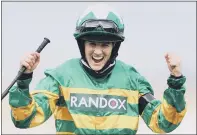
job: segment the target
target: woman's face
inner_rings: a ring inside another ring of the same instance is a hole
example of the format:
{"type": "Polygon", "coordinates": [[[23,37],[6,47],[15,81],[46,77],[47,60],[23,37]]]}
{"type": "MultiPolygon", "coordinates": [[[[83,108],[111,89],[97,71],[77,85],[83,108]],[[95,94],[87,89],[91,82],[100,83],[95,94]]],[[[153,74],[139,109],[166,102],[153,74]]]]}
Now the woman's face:
{"type": "Polygon", "coordinates": [[[97,42],[89,41],[85,41],[85,56],[87,61],[89,65],[94,71],[98,71],[102,69],[105,65],[109,59],[110,58],[113,47],[113,43],[111,42],[97,42]]]}

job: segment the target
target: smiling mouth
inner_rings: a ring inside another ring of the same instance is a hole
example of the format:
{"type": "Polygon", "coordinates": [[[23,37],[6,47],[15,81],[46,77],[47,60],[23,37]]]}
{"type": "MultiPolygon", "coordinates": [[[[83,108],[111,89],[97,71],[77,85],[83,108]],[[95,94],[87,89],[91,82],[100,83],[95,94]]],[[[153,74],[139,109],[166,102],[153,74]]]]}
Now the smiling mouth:
{"type": "Polygon", "coordinates": [[[104,58],[105,57],[97,58],[96,58],[92,56],[93,61],[96,63],[97,63],[101,62],[104,58]]]}

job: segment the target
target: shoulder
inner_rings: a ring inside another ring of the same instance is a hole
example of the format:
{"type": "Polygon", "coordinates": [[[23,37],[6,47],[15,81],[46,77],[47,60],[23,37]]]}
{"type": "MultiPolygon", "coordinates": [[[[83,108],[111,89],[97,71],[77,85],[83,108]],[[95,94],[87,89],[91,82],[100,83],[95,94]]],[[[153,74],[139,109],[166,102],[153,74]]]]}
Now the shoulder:
{"type": "Polygon", "coordinates": [[[141,93],[152,93],[154,96],[154,93],[152,89],[152,87],[146,78],[137,71],[134,67],[123,62],[119,60],[117,62],[117,66],[122,68],[120,68],[123,72],[123,70],[126,71],[131,80],[135,80],[133,81],[137,83],[137,88],[140,92],[141,93]]]}
{"type": "Polygon", "coordinates": [[[68,60],[56,67],[56,69],[61,68],[74,66],[78,65],[80,61],[80,58],[73,58],[68,60]]]}
{"type": "Polygon", "coordinates": [[[62,63],[56,67],[55,68],[47,69],[46,69],[44,73],[46,74],[44,75],[59,75],[64,74],[68,72],[72,72],[72,70],[78,67],[79,67],[80,63],[80,58],[73,58],[71,59],[70,59],[62,63]]]}
{"type": "Polygon", "coordinates": [[[123,73],[123,72],[127,74],[126,75],[133,79],[133,80],[137,80],[136,81],[142,78],[144,78],[143,75],[141,75],[135,67],[124,62],[120,60],[117,60],[116,63],[116,67],[118,72],[123,73]]]}
{"type": "Polygon", "coordinates": [[[61,64],[54,68],[48,69],[46,69],[44,73],[45,75],[54,79],[58,82],[60,82],[58,83],[65,86],[68,85],[64,83],[70,82],[69,81],[71,78],[71,73],[73,73],[80,68],[80,59],[78,58],[72,58],[74,59],[70,59],[61,64]]]}
{"type": "Polygon", "coordinates": [[[120,69],[130,73],[139,74],[135,67],[124,62],[120,60],[117,60],[116,63],[116,67],[120,69]]]}

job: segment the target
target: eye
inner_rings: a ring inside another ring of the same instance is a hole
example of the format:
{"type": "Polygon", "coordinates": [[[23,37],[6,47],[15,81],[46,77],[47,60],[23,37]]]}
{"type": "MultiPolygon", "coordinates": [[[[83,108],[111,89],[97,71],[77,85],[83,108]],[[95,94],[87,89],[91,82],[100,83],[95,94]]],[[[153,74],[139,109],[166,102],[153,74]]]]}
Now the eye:
{"type": "Polygon", "coordinates": [[[89,42],[89,45],[93,47],[97,46],[96,45],[96,43],[94,42],[89,42]]]}
{"type": "Polygon", "coordinates": [[[110,46],[110,42],[104,42],[103,44],[102,42],[102,47],[109,47],[110,46]]]}

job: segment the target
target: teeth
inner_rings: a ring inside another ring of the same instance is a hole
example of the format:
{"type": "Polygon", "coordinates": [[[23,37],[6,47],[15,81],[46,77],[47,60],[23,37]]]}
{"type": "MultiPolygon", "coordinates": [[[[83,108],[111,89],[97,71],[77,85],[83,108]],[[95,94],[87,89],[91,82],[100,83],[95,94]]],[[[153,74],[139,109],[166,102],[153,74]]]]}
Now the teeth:
{"type": "Polygon", "coordinates": [[[104,58],[102,57],[93,57],[93,59],[98,60],[102,60],[104,58]]]}

